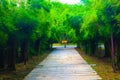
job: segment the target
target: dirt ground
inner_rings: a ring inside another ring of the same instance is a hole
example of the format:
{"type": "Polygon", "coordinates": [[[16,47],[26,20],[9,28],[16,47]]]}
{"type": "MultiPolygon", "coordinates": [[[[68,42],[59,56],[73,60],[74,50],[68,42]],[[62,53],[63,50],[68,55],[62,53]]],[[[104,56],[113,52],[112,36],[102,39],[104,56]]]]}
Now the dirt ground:
{"type": "Polygon", "coordinates": [[[114,73],[110,62],[109,59],[103,58],[98,58],[94,56],[90,56],[85,54],[84,51],[80,50],[81,49],[76,49],[87,62],[93,67],[96,71],[103,79],[104,80],[120,80],[120,71],[118,71],[115,73],[114,73]]]}

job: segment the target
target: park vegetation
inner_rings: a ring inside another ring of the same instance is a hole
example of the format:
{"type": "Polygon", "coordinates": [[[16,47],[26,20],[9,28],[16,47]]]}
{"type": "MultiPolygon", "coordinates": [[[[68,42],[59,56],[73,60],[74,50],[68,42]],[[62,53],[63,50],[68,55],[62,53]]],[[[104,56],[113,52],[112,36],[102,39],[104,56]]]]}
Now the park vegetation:
{"type": "MultiPolygon", "coordinates": [[[[91,55],[96,55],[96,52],[98,49],[99,44],[103,44],[105,46],[104,51],[105,49],[105,54],[101,57],[105,57],[110,58],[114,73],[118,69],[120,69],[120,16],[120,0],[81,0],[81,3],[79,4],[74,5],[62,4],[56,1],[55,2],[51,2],[51,0],[0,0],[0,67],[1,69],[12,70],[16,70],[15,65],[18,63],[22,63],[26,64],[28,60],[29,59],[33,56],[38,55],[51,48],[53,43],[57,43],[63,41],[61,40],[66,40],[70,43],[76,43],[78,47],[84,49],[85,53],[91,55]]],[[[98,58],[100,54],[101,53],[98,54],[98,58]]]]}

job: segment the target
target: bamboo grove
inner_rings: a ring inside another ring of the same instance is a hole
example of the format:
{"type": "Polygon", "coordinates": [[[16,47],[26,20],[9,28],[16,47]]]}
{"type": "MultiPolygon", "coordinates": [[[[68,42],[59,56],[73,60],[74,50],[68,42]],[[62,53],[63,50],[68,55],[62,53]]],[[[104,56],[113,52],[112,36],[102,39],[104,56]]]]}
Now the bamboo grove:
{"type": "MultiPolygon", "coordinates": [[[[15,64],[24,62],[23,63],[25,64],[30,57],[41,54],[43,52],[51,48],[53,43],[61,42],[61,40],[65,40],[67,39],[69,43],[76,43],[78,47],[84,49],[85,53],[91,55],[95,55],[99,45],[101,42],[105,47],[105,54],[101,57],[105,57],[110,58],[112,63],[113,69],[115,71],[120,68],[120,35],[120,1],[118,0],[81,0],[81,4],[72,5],[64,4],[57,2],[58,1],[53,2],[50,0],[0,0],[0,68],[10,70],[15,70],[15,64]]],[[[100,53],[98,54],[97,52],[97,55],[100,55],[100,53]]]]}

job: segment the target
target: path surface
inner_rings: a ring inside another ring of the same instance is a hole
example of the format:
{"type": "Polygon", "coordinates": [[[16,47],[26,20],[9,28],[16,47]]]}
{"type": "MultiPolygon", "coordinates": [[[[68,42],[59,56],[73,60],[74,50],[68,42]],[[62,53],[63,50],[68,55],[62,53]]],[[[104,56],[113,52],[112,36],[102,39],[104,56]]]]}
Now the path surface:
{"type": "Polygon", "coordinates": [[[51,53],[44,61],[37,66],[36,67],[24,80],[99,80],[101,79],[97,74],[86,62],[79,54],[74,48],[70,47],[65,49],[66,48],[59,47],[57,48],[52,52],[51,53]]]}

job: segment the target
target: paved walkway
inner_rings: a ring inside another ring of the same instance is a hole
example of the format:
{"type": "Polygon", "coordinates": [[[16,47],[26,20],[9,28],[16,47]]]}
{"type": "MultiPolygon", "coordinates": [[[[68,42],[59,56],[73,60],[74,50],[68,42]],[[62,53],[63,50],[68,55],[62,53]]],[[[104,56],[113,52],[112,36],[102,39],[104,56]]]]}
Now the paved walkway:
{"type": "Polygon", "coordinates": [[[79,54],[74,48],[70,47],[65,49],[66,48],[62,48],[61,47],[57,48],[52,52],[51,53],[44,61],[37,66],[36,67],[24,80],[99,80],[101,79],[97,74],[86,62],[79,54]]]}

